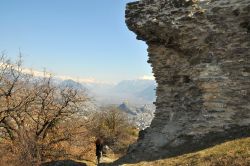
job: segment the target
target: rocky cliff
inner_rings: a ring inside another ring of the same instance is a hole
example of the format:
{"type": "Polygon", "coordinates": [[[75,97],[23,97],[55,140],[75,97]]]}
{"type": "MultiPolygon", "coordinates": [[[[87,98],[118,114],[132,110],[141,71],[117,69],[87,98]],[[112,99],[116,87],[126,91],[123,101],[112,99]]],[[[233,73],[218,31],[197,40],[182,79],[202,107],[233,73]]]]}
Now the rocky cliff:
{"type": "Polygon", "coordinates": [[[141,132],[137,143],[130,147],[127,155],[120,159],[117,163],[124,161],[129,162],[135,162],[143,160],[152,160],[176,155],[201,149],[227,140],[250,135],[250,0],[205,0],[201,1],[195,0],[140,0],[140,1],[129,3],[126,10],[126,22],[129,29],[137,34],[137,38],[146,42],[148,46],[149,63],[151,63],[154,75],[158,84],[155,116],[150,127],[141,132]]]}

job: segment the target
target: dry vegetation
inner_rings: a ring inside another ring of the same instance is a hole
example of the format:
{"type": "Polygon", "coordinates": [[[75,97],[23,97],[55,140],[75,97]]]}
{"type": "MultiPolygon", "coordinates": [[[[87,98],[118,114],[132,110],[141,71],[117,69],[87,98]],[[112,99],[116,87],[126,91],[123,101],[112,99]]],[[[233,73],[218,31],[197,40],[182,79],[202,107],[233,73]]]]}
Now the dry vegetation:
{"type": "Polygon", "coordinates": [[[129,120],[125,113],[121,112],[118,108],[112,106],[108,107],[102,108],[100,112],[93,113],[89,121],[90,122],[88,126],[92,134],[96,137],[100,137],[104,139],[104,144],[108,145],[113,151],[117,156],[121,155],[125,153],[127,149],[129,144],[133,143],[137,138],[138,134],[138,129],[134,127],[133,123],[129,121],[129,120]]]}
{"type": "Polygon", "coordinates": [[[7,165],[30,166],[40,165],[41,163],[56,160],[70,159],[79,160],[95,160],[95,148],[94,142],[96,136],[102,136],[108,145],[118,152],[124,152],[130,142],[134,140],[130,130],[126,117],[117,110],[111,109],[105,109],[104,113],[95,113],[87,117],[82,115],[86,102],[89,100],[85,92],[68,86],[60,86],[54,83],[52,76],[44,71],[44,77],[36,77],[31,74],[25,74],[22,70],[22,63],[21,59],[15,62],[11,62],[4,55],[0,57],[0,165],[3,166],[7,165]],[[120,138],[122,137],[127,140],[125,142],[120,138]]]}
{"type": "Polygon", "coordinates": [[[125,166],[249,166],[250,164],[250,138],[243,138],[245,139],[241,139],[228,142],[195,153],[192,153],[176,157],[149,162],[143,162],[136,164],[129,164],[125,166]]]}

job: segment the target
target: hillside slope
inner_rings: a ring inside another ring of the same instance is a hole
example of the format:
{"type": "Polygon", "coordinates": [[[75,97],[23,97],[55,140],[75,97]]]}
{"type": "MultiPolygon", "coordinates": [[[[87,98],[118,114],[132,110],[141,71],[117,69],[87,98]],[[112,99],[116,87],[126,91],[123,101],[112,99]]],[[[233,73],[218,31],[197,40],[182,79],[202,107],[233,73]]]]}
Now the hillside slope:
{"type": "Polygon", "coordinates": [[[181,156],[165,159],[149,162],[141,162],[137,164],[127,164],[123,166],[249,166],[250,164],[250,137],[248,138],[240,139],[224,143],[195,153],[186,154],[181,156]]]}

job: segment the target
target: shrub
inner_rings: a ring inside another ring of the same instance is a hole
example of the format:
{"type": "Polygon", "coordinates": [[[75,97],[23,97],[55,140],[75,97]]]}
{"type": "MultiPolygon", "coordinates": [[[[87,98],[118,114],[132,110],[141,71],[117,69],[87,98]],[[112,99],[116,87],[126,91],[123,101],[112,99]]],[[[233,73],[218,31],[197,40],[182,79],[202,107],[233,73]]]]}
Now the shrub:
{"type": "Polygon", "coordinates": [[[127,115],[117,108],[113,106],[109,106],[111,107],[106,107],[102,108],[100,112],[93,113],[89,121],[89,127],[88,127],[91,131],[92,134],[96,137],[100,137],[104,139],[104,143],[110,147],[116,153],[124,153],[128,147],[128,145],[132,143],[136,139],[137,135],[136,132],[138,132],[134,126],[134,124],[130,122],[127,115]]]}

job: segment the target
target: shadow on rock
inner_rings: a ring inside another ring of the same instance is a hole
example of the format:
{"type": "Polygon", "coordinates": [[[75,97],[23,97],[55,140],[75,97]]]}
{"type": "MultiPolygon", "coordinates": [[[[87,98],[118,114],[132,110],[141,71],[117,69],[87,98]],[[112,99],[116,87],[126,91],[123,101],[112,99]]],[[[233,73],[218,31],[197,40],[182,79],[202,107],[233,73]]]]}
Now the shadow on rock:
{"type": "Polygon", "coordinates": [[[87,166],[87,164],[79,162],[78,162],[71,160],[61,160],[59,161],[53,161],[41,164],[41,166],[87,166]]]}

